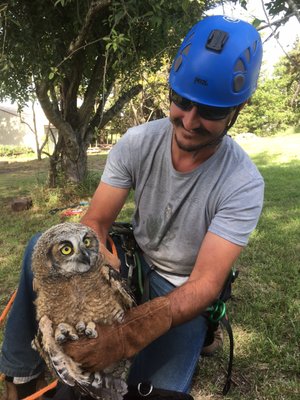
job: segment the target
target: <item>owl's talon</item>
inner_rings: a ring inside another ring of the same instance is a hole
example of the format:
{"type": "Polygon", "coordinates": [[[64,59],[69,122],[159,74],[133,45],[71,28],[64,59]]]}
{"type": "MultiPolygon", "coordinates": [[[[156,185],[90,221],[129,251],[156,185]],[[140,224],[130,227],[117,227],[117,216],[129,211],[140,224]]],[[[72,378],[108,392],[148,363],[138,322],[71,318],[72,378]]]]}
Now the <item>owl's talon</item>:
{"type": "Polygon", "coordinates": [[[85,335],[90,338],[97,338],[98,336],[98,334],[96,330],[96,326],[94,322],[89,322],[86,327],[85,331],[85,335]]]}
{"type": "Polygon", "coordinates": [[[86,329],[85,333],[88,338],[97,338],[98,336],[97,331],[95,330],[86,329]]]}
{"type": "Polygon", "coordinates": [[[68,340],[72,340],[72,341],[80,339],[76,332],[74,328],[70,325],[66,323],[60,323],[57,327],[55,331],[55,339],[57,343],[61,344],[67,341],[68,340]]]}
{"type": "Polygon", "coordinates": [[[75,330],[76,328],[76,330],[79,335],[83,335],[85,333],[86,325],[83,321],[79,321],[76,325],[75,330]]]}
{"type": "Polygon", "coordinates": [[[79,336],[76,334],[71,334],[70,336],[69,334],[69,339],[73,341],[79,340],[79,336]]]}
{"type": "Polygon", "coordinates": [[[67,341],[67,337],[65,335],[61,334],[62,335],[59,335],[55,337],[56,341],[58,344],[62,344],[66,342],[67,341]]]}

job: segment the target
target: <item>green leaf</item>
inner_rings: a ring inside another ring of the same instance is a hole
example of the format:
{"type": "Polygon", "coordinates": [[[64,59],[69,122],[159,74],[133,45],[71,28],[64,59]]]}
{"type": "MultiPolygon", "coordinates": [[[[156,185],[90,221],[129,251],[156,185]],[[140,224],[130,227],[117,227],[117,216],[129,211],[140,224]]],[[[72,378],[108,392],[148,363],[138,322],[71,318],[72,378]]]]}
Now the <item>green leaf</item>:
{"type": "Polygon", "coordinates": [[[256,28],[258,28],[261,23],[264,22],[263,20],[256,18],[252,21],[252,25],[256,28]]]}

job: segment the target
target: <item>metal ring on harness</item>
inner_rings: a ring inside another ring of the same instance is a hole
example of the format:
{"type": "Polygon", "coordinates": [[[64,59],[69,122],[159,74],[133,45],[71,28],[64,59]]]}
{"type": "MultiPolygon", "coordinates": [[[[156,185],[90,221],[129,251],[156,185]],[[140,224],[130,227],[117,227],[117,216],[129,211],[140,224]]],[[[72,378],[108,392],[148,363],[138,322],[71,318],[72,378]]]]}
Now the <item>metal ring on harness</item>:
{"type": "Polygon", "coordinates": [[[143,393],[141,390],[141,387],[142,383],[139,383],[137,386],[138,391],[141,396],[146,397],[150,395],[153,390],[153,385],[150,384],[149,391],[147,393],[143,393]]]}

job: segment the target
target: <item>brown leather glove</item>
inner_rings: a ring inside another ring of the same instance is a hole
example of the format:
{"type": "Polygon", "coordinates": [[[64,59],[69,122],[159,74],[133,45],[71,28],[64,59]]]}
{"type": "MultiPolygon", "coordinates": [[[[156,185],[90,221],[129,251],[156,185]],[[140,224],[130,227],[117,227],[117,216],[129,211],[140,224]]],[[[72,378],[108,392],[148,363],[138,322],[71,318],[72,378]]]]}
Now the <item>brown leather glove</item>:
{"type": "Polygon", "coordinates": [[[64,351],[76,361],[80,363],[83,368],[92,371],[101,371],[122,359],[126,359],[131,357],[140,351],[157,338],[165,333],[170,329],[172,322],[172,318],[170,304],[170,300],[166,297],[160,297],[133,308],[126,313],[124,321],[120,324],[115,324],[111,326],[97,324],[98,337],[94,339],[83,338],[73,342],[69,342],[64,345],[64,351]]]}
{"type": "Polygon", "coordinates": [[[113,254],[101,243],[100,244],[100,252],[104,257],[104,262],[108,263],[109,265],[118,271],[119,271],[120,267],[120,261],[118,257],[113,254]]]}

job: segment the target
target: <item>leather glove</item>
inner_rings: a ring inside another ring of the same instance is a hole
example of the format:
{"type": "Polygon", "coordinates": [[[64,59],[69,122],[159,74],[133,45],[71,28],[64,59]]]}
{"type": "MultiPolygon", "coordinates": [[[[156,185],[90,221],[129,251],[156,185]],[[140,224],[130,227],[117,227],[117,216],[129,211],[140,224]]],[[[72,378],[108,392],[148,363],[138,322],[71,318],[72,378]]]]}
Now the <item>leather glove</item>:
{"type": "Polygon", "coordinates": [[[117,257],[113,254],[101,243],[100,244],[100,252],[103,256],[104,258],[104,262],[105,262],[118,271],[119,271],[120,267],[120,261],[118,257],[117,257]]]}
{"type": "Polygon", "coordinates": [[[94,339],[83,338],[73,342],[68,342],[63,346],[66,353],[76,361],[85,369],[93,372],[97,371],[101,371],[122,359],[129,359],[157,338],[169,330],[172,323],[172,318],[170,304],[170,300],[166,297],[159,297],[127,311],[123,322],[119,324],[115,324],[110,326],[97,324],[98,337],[94,339]]]}

